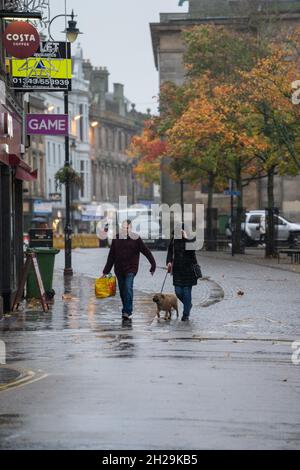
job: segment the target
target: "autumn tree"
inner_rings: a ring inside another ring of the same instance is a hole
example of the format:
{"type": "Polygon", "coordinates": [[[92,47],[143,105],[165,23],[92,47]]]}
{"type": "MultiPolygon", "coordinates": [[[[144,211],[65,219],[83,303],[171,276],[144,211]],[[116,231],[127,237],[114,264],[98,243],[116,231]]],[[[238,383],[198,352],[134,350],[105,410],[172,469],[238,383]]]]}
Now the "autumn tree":
{"type": "MultiPolygon", "coordinates": [[[[210,81],[211,99],[215,99],[212,91],[215,87],[232,86],[233,97],[225,93],[222,100],[227,99],[228,106],[224,103],[224,109],[228,111],[226,116],[227,126],[239,131],[244,135],[249,131],[243,127],[243,121],[237,118],[242,103],[237,97],[235,92],[240,86],[242,80],[240,71],[250,71],[260,57],[267,53],[267,47],[263,51],[261,44],[251,32],[246,30],[242,32],[220,26],[207,25],[188,29],[184,34],[184,40],[186,45],[185,62],[188,77],[198,80],[208,77],[210,81]]],[[[248,167],[248,158],[236,151],[231,154],[230,160],[235,171],[231,172],[239,190],[237,201],[236,236],[237,251],[240,251],[241,228],[243,200],[242,181],[244,169],[248,167]]],[[[248,184],[250,180],[247,173],[244,184],[248,184]]],[[[250,160],[254,159],[251,154],[250,160]]]]}
{"type": "Polygon", "coordinates": [[[183,37],[186,47],[186,51],[184,57],[185,66],[187,71],[187,76],[193,78],[198,78],[209,73],[212,80],[216,80],[218,84],[240,81],[239,70],[250,70],[255,65],[257,58],[266,53],[258,44],[256,39],[251,33],[246,30],[242,32],[220,26],[210,25],[201,25],[187,30],[183,33],[183,37]]]}
{"type": "Polygon", "coordinates": [[[142,134],[134,136],[132,139],[128,154],[133,160],[134,164],[134,172],[138,180],[143,184],[148,185],[152,183],[160,184],[160,162],[165,151],[166,145],[157,133],[157,123],[155,118],[152,119],[147,121],[146,120],[142,134]]]}
{"type": "Polygon", "coordinates": [[[185,62],[188,80],[180,87],[168,82],[162,86],[160,97],[160,116],[147,123],[143,134],[132,141],[131,154],[139,157],[136,171],[150,181],[155,177],[158,182],[161,159],[168,156],[170,160],[169,171],[175,178],[179,176],[192,184],[204,179],[208,181],[208,213],[213,205],[213,195],[215,188],[224,186],[228,178],[235,180],[239,195],[237,202],[237,249],[240,245],[241,219],[243,204],[243,188],[253,180],[263,177],[268,177],[268,208],[274,207],[274,175],[279,174],[296,174],[300,168],[299,155],[299,108],[293,105],[291,99],[291,84],[296,78],[300,31],[284,42],[267,42],[263,29],[265,18],[252,18],[247,28],[241,31],[211,25],[195,27],[182,33],[186,45],[185,62]]]}
{"type": "MultiPolygon", "coordinates": [[[[256,162],[256,154],[266,149],[266,144],[263,138],[257,136],[247,121],[248,115],[243,102],[239,102],[239,95],[233,85],[226,85],[211,87],[209,80],[202,80],[193,82],[193,90],[198,90],[198,94],[190,103],[188,108],[167,133],[167,151],[173,158],[172,166],[189,178],[191,182],[206,178],[208,182],[208,192],[207,215],[209,215],[213,206],[213,196],[215,188],[226,188],[229,177],[234,180],[240,193],[239,201],[242,201],[243,185],[248,183],[259,171],[256,162]],[[249,177],[247,182],[242,178],[249,177]]],[[[207,222],[209,227],[209,216],[207,222]]]]}
{"type": "Polygon", "coordinates": [[[299,149],[300,142],[299,117],[299,109],[292,104],[292,92],[291,85],[297,76],[297,62],[293,60],[288,60],[287,47],[281,48],[277,46],[269,56],[261,60],[248,73],[242,73],[243,81],[242,89],[248,103],[248,110],[257,133],[265,137],[266,147],[263,151],[257,153],[257,158],[267,175],[267,191],[269,216],[270,220],[266,254],[272,256],[276,255],[274,244],[275,231],[272,212],[275,205],[274,196],[274,179],[276,174],[283,175],[296,175],[300,170],[299,149]]]}

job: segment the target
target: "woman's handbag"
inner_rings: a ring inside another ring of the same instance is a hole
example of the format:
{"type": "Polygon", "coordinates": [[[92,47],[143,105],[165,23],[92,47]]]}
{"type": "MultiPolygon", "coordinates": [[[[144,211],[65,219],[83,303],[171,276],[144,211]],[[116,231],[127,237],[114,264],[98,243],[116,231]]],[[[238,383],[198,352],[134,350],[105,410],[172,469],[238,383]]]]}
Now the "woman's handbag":
{"type": "Polygon", "coordinates": [[[198,264],[194,264],[193,266],[193,270],[196,278],[197,278],[197,280],[203,277],[201,268],[198,264]]]}
{"type": "Polygon", "coordinates": [[[97,298],[101,298],[102,299],[114,296],[116,295],[116,277],[111,275],[109,275],[95,280],[95,294],[97,298]]]}

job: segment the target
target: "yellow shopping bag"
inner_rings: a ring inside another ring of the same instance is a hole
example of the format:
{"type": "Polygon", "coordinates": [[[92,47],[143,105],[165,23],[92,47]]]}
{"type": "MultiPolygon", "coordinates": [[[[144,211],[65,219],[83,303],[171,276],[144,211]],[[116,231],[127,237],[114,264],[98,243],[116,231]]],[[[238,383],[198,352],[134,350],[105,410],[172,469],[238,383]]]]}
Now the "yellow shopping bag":
{"type": "Polygon", "coordinates": [[[97,298],[106,298],[111,297],[116,295],[116,277],[111,275],[106,277],[96,279],[95,284],[95,294],[97,298]]]}

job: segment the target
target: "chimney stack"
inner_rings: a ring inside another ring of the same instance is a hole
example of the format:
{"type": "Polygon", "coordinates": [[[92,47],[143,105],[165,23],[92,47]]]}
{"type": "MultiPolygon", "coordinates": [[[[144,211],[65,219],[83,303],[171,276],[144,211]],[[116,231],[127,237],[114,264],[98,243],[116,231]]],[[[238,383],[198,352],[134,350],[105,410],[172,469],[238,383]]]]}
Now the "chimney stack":
{"type": "Polygon", "coordinates": [[[114,83],[114,90],[113,94],[115,102],[119,103],[118,104],[118,111],[121,116],[125,116],[126,112],[126,107],[124,93],[124,85],[119,83],[114,83]]]}

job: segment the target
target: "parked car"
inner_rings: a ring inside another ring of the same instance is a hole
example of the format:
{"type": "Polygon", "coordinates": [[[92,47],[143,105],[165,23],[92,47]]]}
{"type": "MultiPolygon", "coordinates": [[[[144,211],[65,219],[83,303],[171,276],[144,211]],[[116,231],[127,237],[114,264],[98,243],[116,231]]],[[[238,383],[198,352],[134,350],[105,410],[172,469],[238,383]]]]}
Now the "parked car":
{"type": "MultiPolygon", "coordinates": [[[[242,235],[242,241],[248,246],[258,245],[262,240],[262,232],[261,228],[265,214],[265,210],[254,210],[252,211],[246,212],[244,220],[241,225],[242,235]]],[[[276,229],[277,239],[278,242],[285,242],[292,246],[300,245],[300,224],[291,222],[282,216],[280,215],[275,215],[274,220],[276,229]]],[[[226,231],[227,238],[231,238],[232,234],[232,224],[230,219],[226,231]]]]}

